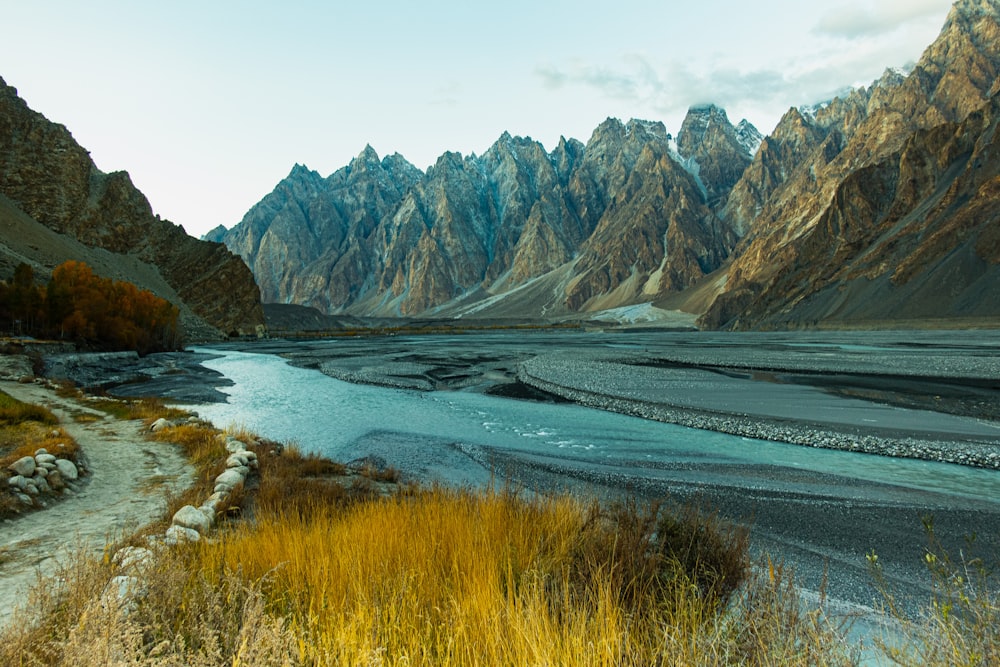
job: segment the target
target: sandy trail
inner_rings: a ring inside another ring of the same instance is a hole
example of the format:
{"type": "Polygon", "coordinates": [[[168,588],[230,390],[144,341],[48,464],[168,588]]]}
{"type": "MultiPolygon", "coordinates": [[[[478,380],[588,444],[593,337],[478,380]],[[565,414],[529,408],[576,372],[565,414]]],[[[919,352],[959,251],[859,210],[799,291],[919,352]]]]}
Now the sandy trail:
{"type": "Polygon", "coordinates": [[[27,602],[26,591],[40,576],[50,575],[58,562],[81,549],[99,554],[109,540],[121,535],[125,528],[139,526],[157,517],[165,510],[167,494],[181,490],[192,482],[193,470],[177,447],[145,439],[142,421],[119,421],[72,399],[61,398],[52,391],[39,385],[0,381],[0,389],[22,401],[47,406],[60,419],[61,425],[79,444],[85,454],[92,475],[77,493],[51,502],[48,507],[0,524],[0,627],[8,622],[15,608],[27,602]],[[79,423],[72,418],[81,411],[99,418],[94,422],[79,423]]]}

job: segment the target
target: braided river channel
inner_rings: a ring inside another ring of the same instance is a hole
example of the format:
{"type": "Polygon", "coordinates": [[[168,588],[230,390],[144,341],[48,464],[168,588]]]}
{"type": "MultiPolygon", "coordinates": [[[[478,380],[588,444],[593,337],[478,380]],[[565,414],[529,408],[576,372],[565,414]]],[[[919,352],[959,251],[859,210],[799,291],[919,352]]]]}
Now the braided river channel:
{"type": "MultiPolygon", "coordinates": [[[[936,534],[947,547],[996,559],[1000,553],[1000,471],[990,469],[789,444],[664,423],[570,403],[498,396],[472,387],[422,391],[348,382],[330,377],[380,362],[361,342],[352,357],[351,343],[286,343],[268,353],[248,352],[249,346],[196,349],[212,356],[201,364],[227,378],[226,402],[191,406],[218,426],[243,425],[268,438],[296,443],[301,449],[345,462],[366,458],[398,468],[410,479],[474,487],[510,483],[520,488],[545,492],[565,490],[609,499],[627,497],[693,503],[750,526],[754,552],[766,552],[793,567],[804,590],[825,591],[840,611],[864,613],[879,604],[865,556],[874,551],[903,598],[925,602],[931,585],[923,560],[927,543],[922,521],[932,516],[936,534]]],[[[968,428],[983,446],[1000,448],[1000,423],[992,418],[963,417],[830,395],[823,413],[847,415],[861,403],[865,422],[877,420],[880,409],[897,421],[938,419],[943,430],[968,428]]],[[[878,347],[840,345],[839,352],[883,356],[878,347]]],[[[414,338],[381,342],[389,347],[430,345],[414,338]]],[[[786,349],[813,352],[808,342],[785,341],[786,349]]],[[[649,350],[635,337],[624,346],[649,350]]],[[[991,402],[996,388],[980,380],[991,402]]],[[[471,350],[476,344],[466,337],[457,344],[471,350]]],[[[751,385],[767,392],[774,381],[751,385]]],[[[984,353],[995,362],[998,346],[984,353]]],[[[800,387],[804,398],[816,387],[800,387]]]]}

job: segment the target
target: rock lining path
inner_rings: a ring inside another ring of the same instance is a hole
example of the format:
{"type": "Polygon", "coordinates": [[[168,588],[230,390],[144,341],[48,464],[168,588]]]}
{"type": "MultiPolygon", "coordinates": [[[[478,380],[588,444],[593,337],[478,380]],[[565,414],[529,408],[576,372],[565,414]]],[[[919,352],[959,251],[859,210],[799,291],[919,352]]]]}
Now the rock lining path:
{"type": "Polygon", "coordinates": [[[76,400],[60,397],[51,390],[38,384],[0,381],[0,389],[21,401],[43,405],[57,415],[62,426],[77,442],[86,456],[90,476],[77,493],[50,502],[48,507],[0,523],[0,627],[9,621],[15,609],[27,601],[26,591],[42,575],[51,575],[59,562],[81,549],[100,555],[108,541],[122,534],[125,529],[138,527],[161,516],[165,510],[167,495],[184,489],[192,482],[194,471],[177,447],[145,439],[143,422],[117,420],[76,400]],[[72,417],[82,412],[98,417],[96,421],[80,423],[72,417]]]}

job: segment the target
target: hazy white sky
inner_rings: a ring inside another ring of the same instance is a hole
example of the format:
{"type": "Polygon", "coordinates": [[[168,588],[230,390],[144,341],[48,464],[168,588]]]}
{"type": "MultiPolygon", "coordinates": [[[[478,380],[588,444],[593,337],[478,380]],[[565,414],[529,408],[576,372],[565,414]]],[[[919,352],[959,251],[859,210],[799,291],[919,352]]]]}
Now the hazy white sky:
{"type": "Polygon", "coordinates": [[[446,150],[482,153],[505,131],[539,140],[550,151],[562,135],[586,141],[595,127],[607,117],[662,120],[675,134],[689,105],[711,101],[725,108],[734,123],[745,117],[766,134],[789,107],[825,100],[846,86],[869,83],[889,67],[913,63],[942,28],[952,0],[836,0],[832,2],[701,0],[684,3],[649,0],[509,0],[503,3],[468,0],[293,1],[271,2],[212,0],[0,0],[4,36],[0,43],[0,76],[35,110],[68,127],[103,171],[127,170],[158,213],[198,236],[219,224],[231,227],[299,162],[328,176],[371,144],[381,156],[398,152],[423,170],[446,150]]]}

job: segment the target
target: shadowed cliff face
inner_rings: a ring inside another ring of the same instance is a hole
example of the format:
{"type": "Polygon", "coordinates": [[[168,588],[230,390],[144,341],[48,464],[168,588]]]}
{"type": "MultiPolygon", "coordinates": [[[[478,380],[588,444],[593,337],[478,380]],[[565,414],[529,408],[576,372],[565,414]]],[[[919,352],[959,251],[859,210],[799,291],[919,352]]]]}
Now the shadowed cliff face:
{"type": "Polygon", "coordinates": [[[0,81],[0,191],[31,218],[45,226],[90,246],[129,256],[155,266],[175,293],[165,298],[180,297],[196,316],[218,331],[251,333],[264,324],[258,289],[246,265],[220,244],[200,241],[188,236],[180,227],[153,215],[147,199],[134,187],[126,172],[102,173],[94,165],[85,149],[78,145],[64,126],[50,122],[29,108],[13,88],[0,81]]]}
{"type": "Polygon", "coordinates": [[[728,199],[723,215],[735,226],[747,225],[749,231],[735,250],[726,288],[700,321],[707,328],[785,327],[822,322],[841,324],[964,317],[997,318],[1000,314],[997,238],[1000,214],[996,198],[998,165],[996,81],[1000,66],[1000,10],[994,1],[964,0],[955,4],[938,39],[928,48],[909,76],[891,72],[874,84],[811,114],[790,111],[763,145],[728,199]]]}
{"type": "Polygon", "coordinates": [[[711,201],[724,199],[755,148],[756,131],[747,124],[735,129],[718,108],[696,132],[687,132],[684,145],[691,155],[677,153],[662,123],[609,120],[597,128],[587,143],[563,139],[550,154],[536,141],[504,134],[483,156],[444,155],[424,174],[397,155],[380,160],[369,147],[345,168],[326,178],[298,166],[235,227],[220,237],[252,267],[266,302],[301,303],[326,311],[370,315],[456,315],[482,312],[482,304],[520,292],[530,283],[546,294],[523,308],[522,316],[556,315],[630,303],[686,288],[723,264],[738,236],[714,214],[711,201]]]}

